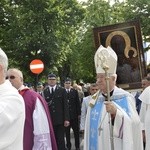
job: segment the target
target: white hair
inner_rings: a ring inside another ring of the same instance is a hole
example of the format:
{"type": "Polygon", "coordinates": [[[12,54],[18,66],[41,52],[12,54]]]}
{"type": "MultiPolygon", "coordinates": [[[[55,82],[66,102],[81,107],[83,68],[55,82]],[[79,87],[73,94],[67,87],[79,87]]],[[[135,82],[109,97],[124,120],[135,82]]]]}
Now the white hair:
{"type": "Polygon", "coordinates": [[[118,80],[117,79],[117,74],[110,74],[110,78],[111,76],[114,77],[115,80],[114,81],[118,80]]]}
{"type": "Polygon", "coordinates": [[[3,67],[5,74],[7,72],[8,64],[8,58],[4,51],[0,48],[0,63],[3,67]]]}
{"type": "Polygon", "coordinates": [[[23,80],[23,74],[19,69],[15,68],[11,68],[7,71],[10,72],[12,71],[18,74],[18,76],[22,78],[23,80]]]}

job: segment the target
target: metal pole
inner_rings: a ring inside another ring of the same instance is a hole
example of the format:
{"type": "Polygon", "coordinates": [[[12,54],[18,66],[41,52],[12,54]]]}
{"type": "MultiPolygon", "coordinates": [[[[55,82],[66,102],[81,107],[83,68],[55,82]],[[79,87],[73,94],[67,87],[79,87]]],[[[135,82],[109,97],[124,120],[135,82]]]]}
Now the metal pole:
{"type": "Polygon", "coordinates": [[[38,75],[40,74],[36,74],[35,79],[35,85],[34,83],[35,90],[35,92],[37,87],[38,81],[38,75]]]}
{"type": "MultiPolygon", "coordinates": [[[[109,67],[108,66],[104,66],[104,68],[103,68],[105,72],[105,76],[107,91],[107,100],[110,101],[111,101],[110,98],[110,92],[109,79],[110,78],[108,72],[109,67]]],[[[113,128],[111,120],[111,115],[109,112],[108,116],[109,114],[109,124],[110,134],[110,138],[111,150],[114,150],[114,145],[113,132],[113,128]]]]}

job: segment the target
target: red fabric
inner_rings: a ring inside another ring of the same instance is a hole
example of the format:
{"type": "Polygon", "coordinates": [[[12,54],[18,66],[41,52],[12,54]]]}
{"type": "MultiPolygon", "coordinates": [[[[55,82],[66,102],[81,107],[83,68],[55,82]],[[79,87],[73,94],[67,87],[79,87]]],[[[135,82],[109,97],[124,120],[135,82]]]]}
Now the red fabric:
{"type": "Polygon", "coordinates": [[[25,104],[26,116],[24,132],[24,150],[32,150],[34,140],[33,142],[33,138],[34,136],[33,133],[33,129],[34,131],[33,124],[33,120],[32,115],[33,117],[33,110],[34,112],[37,97],[38,97],[42,104],[45,110],[49,124],[51,140],[52,146],[52,150],[57,150],[57,146],[55,137],[52,124],[51,119],[51,118],[48,107],[46,102],[41,95],[32,90],[31,90],[27,88],[24,89],[20,91],[17,92],[21,93],[19,94],[23,96],[25,104]]]}
{"type": "Polygon", "coordinates": [[[30,89],[26,88],[22,90],[20,90],[18,91],[20,95],[22,95],[23,97],[24,92],[30,89]]]}

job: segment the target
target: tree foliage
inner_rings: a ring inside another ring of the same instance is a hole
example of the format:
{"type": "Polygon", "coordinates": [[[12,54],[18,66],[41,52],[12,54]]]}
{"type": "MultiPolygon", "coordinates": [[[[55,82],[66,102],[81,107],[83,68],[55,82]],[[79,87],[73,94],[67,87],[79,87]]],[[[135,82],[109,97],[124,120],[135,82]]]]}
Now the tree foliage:
{"type": "Polygon", "coordinates": [[[45,66],[45,70],[43,74],[46,74],[51,71],[55,71],[62,67],[63,62],[67,60],[67,56],[70,52],[70,45],[74,42],[75,32],[78,28],[78,25],[83,18],[84,10],[75,0],[26,0],[22,1],[18,0],[2,0],[0,5],[0,9],[1,13],[0,19],[2,23],[0,27],[1,33],[1,38],[0,42],[1,46],[6,52],[11,60],[11,66],[18,67],[27,75],[33,77],[29,69],[29,64],[33,59],[38,58],[44,62],[45,66]]]}
{"type": "Polygon", "coordinates": [[[150,29],[150,16],[148,12],[149,12],[150,6],[150,1],[148,0],[128,0],[124,2],[121,2],[117,1],[113,4],[110,3],[103,0],[89,0],[85,3],[83,3],[84,8],[86,8],[86,16],[84,20],[83,21],[83,28],[84,34],[79,34],[79,43],[77,43],[77,49],[79,44],[81,53],[78,55],[78,59],[80,59],[80,70],[78,71],[78,75],[86,81],[88,81],[86,79],[91,76],[93,80],[90,80],[89,82],[94,80],[95,79],[95,75],[93,72],[94,68],[93,57],[94,59],[95,46],[93,40],[94,39],[93,34],[93,28],[108,25],[129,21],[137,19],[140,21],[142,32],[144,42],[145,41],[149,41],[150,43],[150,35],[149,37],[150,29]],[[89,60],[91,61],[86,61],[89,60]]]}
{"type": "Polygon", "coordinates": [[[150,8],[150,0],[127,0],[124,2],[120,2],[116,0],[114,4],[104,0],[89,0],[81,4],[74,0],[7,0],[1,0],[0,3],[0,42],[0,47],[6,51],[10,60],[10,67],[17,67],[21,69],[28,80],[32,80],[33,75],[29,69],[29,64],[33,59],[38,58],[44,62],[45,66],[44,72],[40,74],[40,77],[46,75],[50,72],[57,72],[62,82],[65,77],[70,77],[74,80],[78,81],[82,79],[86,82],[94,82],[95,80],[94,57],[95,49],[93,33],[93,28],[132,20],[136,19],[140,20],[143,38],[144,41],[150,42],[150,14],[149,16],[150,8]]]}

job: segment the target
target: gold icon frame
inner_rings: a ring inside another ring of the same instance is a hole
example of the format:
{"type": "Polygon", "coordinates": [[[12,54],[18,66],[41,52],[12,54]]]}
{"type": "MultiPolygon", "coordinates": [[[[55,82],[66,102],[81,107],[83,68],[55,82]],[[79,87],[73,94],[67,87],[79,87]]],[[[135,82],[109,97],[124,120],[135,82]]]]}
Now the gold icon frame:
{"type": "Polygon", "coordinates": [[[117,73],[118,77],[117,81],[117,85],[125,89],[134,89],[141,88],[141,80],[146,74],[146,65],[144,55],[142,37],[141,33],[140,22],[137,20],[136,20],[128,22],[120,23],[112,25],[105,26],[93,28],[95,47],[97,50],[100,45],[102,45],[105,47],[110,46],[117,53],[118,57],[118,62],[117,73]]]}

